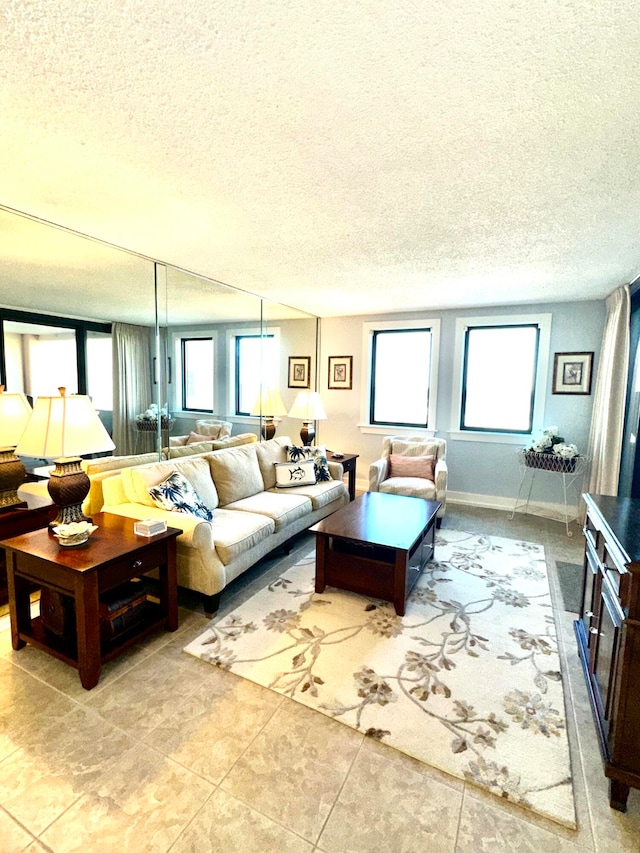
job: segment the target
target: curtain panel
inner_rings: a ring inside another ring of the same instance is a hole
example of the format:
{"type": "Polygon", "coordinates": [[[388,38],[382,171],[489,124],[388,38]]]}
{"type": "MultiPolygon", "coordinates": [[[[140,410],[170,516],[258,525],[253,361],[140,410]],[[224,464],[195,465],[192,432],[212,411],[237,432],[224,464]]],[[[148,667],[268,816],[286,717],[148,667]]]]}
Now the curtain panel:
{"type": "Polygon", "coordinates": [[[623,285],[611,294],[606,301],[607,314],[595,390],[593,412],[589,442],[589,452],[592,460],[589,493],[616,496],[618,491],[624,424],[629,355],[630,290],[628,285],[623,285]]]}
{"type": "Polygon", "coordinates": [[[128,455],[136,452],[135,416],[146,410],[153,401],[151,377],[151,348],[153,344],[153,329],[146,327],[114,322],[112,331],[113,349],[114,402],[113,423],[113,439],[116,445],[115,455],[128,455]]]}

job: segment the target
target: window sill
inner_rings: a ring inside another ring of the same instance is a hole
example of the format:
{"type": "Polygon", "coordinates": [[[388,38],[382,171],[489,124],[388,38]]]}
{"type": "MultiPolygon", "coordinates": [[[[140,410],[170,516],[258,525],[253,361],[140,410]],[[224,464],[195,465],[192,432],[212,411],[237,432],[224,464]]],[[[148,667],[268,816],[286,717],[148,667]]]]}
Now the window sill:
{"type": "Polygon", "coordinates": [[[362,434],[388,435],[397,435],[414,436],[418,435],[430,438],[435,437],[435,430],[421,427],[407,427],[394,425],[380,426],[361,423],[357,425],[362,434]]]}
{"type": "Polygon", "coordinates": [[[516,434],[466,431],[453,430],[448,433],[449,440],[454,441],[463,441],[498,444],[507,444],[521,447],[528,443],[532,434],[516,434]]]}

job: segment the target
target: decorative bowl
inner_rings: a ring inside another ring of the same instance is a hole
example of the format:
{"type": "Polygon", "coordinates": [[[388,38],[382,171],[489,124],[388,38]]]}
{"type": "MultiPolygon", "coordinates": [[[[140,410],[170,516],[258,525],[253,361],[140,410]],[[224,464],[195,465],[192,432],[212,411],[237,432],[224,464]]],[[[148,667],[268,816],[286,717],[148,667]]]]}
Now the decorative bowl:
{"type": "Polygon", "coordinates": [[[97,525],[94,525],[89,522],[83,521],[57,525],[53,531],[54,536],[58,539],[59,545],[66,547],[71,547],[81,545],[87,542],[91,533],[97,529],[97,525]]]}

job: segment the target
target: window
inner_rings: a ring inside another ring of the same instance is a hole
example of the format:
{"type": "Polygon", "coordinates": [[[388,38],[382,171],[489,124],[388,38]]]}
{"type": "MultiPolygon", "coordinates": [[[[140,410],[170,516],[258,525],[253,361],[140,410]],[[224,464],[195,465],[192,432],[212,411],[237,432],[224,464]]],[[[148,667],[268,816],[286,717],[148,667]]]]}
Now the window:
{"type": "Polygon", "coordinates": [[[453,428],[465,434],[457,436],[469,438],[471,433],[485,433],[511,435],[522,441],[522,435],[529,435],[542,420],[549,353],[550,315],[537,315],[506,318],[462,318],[458,320],[456,340],[456,356],[460,386],[456,398],[458,402],[457,422],[453,428]]]}
{"type": "Polygon", "coordinates": [[[181,338],[182,389],[182,409],[186,411],[193,411],[214,412],[214,342],[212,337],[181,338]]]}
{"type": "Polygon", "coordinates": [[[487,430],[501,432],[530,433],[532,428],[539,333],[538,325],[533,324],[518,326],[475,327],[466,329],[462,386],[461,429],[487,430]]]}
{"type": "Polygon", "coordinates": [[[369,374],[366,386],[367,396],[363,419],[366,426],[386,428],[390,426],[433,430],[435,425],[437,371],[439,336],[439,321],[424,321],[418,324],[414,321],[401,321],[396,323],[376,324],[364,324],[365,356],[362,362],[368,365],[369,374]]]}
{"type": "Polygon", "coordinates": [[[239,416],[249,416],[258,397],[261,387],[275,387],[275,369],[279,362],[277,348],[278,344],[275,334],[262,335],[257,333],[235,335],[235,380],[234,384],[235,392],[235,414],[239,416]]]}

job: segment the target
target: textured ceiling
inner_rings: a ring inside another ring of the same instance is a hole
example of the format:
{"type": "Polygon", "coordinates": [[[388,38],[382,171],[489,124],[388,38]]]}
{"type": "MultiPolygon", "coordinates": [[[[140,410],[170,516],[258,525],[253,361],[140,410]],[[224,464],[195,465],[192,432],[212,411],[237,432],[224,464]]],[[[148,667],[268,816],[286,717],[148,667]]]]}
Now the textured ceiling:
{"type": "Polygon", "coordinates": [[[321,316],[602,297],[640,273],[639,215],[640,207],[640,16],[635,2],[579,0],[354,0],[350,2],[167,0],[48,0],[2,0],[0,7],[0,144],[2,152],[0,203],[321,316]]]}

